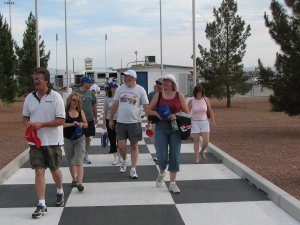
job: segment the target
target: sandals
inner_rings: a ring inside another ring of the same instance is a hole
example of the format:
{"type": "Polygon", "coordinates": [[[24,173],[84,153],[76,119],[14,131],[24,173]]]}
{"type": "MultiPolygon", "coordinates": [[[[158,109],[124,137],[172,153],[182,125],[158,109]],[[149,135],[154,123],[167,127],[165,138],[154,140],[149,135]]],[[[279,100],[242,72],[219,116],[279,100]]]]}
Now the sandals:
{"type": "Polygon", "coordinates": [[[202,159],[205,160],[207,159],[205,153],[203,152],[201,153],[200,154],[202,159]]]}

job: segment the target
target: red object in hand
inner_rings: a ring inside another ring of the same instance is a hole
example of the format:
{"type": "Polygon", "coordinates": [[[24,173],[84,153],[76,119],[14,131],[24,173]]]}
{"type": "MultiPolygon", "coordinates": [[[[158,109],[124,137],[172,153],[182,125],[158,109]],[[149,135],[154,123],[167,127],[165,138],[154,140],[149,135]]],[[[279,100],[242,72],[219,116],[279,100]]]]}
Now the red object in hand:
{"type": "Polygon", "coordinates": [[[153,131],[151,130],[146,130],[146,132],[147,136],[152,137],[153,135],[153,131]]]}
{"type": "Polygon", "coordinates": [[[28,126],[25,132],[25,137],[27,141],[34,143],[37,148],[40,148],[41,144],[41,142],[38,136],[37,135],[36,129],[35,131],[32,126],[28,126]]]}

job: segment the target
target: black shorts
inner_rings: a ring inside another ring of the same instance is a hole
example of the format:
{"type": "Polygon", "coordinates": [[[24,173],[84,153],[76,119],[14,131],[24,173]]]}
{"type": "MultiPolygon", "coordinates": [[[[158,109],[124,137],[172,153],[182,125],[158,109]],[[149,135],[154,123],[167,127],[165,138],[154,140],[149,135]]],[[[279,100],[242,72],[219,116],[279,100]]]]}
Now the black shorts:
{"type": "Polygon", "coordinates": [[[85,137],[88,137],[95,136],[95,128],[94,121],[88,121],[88,128],[83,128],[83,130],[85,137]]]}

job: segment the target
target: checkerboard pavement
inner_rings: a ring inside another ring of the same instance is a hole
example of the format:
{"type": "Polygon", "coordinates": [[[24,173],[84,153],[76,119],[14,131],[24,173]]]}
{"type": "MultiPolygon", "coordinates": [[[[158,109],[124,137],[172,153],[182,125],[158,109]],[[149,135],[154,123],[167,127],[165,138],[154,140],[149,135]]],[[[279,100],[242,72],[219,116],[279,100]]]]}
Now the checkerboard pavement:
{"type": "MultiPolygon", "coordinates": [[[[15,224],[30,225],[34,224],[69,225],[100,224],[111,225],[115,224],[130,225],[157,224],[170,225],[192,224],[219,225],[293,225],[300,224],[271,201],[267,197],[221,163],[211,154],[207,152],[207,160],[197,164],[193,164],[193,144],[185,140],[182,145],[180,171],[177,178],[177,183],[181,190],[181,194],[172,194],[168,191],[169,177],[167,173],[162,188],[156,188],[155,183],[158,172],[158,168],[153,158],[155,150],[149,139],[145,134],[146,121],[143,119],[143,131],[144,139],[139,144],[140,153],[137,167],[138,179],[132,180],[129,175],[130,161],[127,170],[123,175],[119,171],[119,165],[112,166],[112,155],[108,154],[108,146],[104,149],[100,147],[101,133],[101,124],[97,124],[96,135],[91,142],[90,159],[93,163],[85,166],[84,182],[85,190],[80,193],[76,188],[72,188],[70,184],[72,180],[64,156],[61,169],[63,174],[65,201],[65,207],[55,207],[55,195],[56,189],[49,170],[46,171],[46,202],[48,209],[48,214],[37,220],[32,220],[31,215],[37,205],[37,200],[34,183],[34,171],[31,170],[29,162],[21,168],[0,187],[0,225],[15,224]]],[[[98,101],[98,109],[101,122],[102,108],[104,98],[100,97],[98,101]]],[[[128,157],[130,160],[130,152],[128,147],[128,157]]]]}

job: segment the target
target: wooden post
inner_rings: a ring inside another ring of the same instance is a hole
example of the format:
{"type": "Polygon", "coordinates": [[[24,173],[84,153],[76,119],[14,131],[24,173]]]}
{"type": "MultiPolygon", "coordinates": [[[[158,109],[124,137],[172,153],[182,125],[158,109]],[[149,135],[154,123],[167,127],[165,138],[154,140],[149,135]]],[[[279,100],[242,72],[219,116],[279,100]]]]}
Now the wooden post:
{"type": "Polygon", "coordinates": [[[3,106],[1,98],[0,101],[0,108],[3,109],[3,106]]]}

